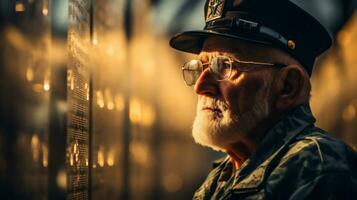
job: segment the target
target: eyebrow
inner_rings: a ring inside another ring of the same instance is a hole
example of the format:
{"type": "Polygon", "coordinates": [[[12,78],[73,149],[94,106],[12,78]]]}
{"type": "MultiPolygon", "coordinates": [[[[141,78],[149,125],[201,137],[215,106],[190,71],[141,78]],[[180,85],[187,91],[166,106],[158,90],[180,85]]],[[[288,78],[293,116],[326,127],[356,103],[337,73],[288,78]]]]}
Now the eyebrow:
{"type": "Polygon", "coordinates": [[[204,60],[207,62],[208,62],[213,58],[211,57],[221,56],[225,56],[229,57],[233,59],[239,59],[237,60],[241,59],[234,54],[235,53],[222,52],[217,51],[213,52],[205,52],[204,55],[200,56],[199,54],[198,59],[202,61],[204,60]],[[206,60],[206,58],[208,58],[207,61],[206,60]],[[204,57],[205,59],[203,59],[204,57]]]}

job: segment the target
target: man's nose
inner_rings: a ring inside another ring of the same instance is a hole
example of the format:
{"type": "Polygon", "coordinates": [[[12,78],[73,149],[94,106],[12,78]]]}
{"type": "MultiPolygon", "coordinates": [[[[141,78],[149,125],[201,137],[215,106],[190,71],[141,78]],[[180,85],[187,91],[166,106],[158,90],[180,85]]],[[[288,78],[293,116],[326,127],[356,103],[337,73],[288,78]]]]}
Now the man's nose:
{"type": "Polygon", "coordinates": [[[195,92],[200,95],[206,95],[204,96],[214,97],[219,93],[218,82],[215,78],[214,75],[209,68],[206,68],[201,74],[197,80],[196,83],[194,87],[195,92]]]}

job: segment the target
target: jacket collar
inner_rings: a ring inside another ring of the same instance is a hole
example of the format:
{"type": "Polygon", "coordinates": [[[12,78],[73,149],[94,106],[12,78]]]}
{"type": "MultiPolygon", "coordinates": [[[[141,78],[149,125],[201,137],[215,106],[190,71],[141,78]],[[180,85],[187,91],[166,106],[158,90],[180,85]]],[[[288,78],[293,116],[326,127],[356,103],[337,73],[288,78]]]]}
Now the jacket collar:
{"type": "Polygon", "coordinates": [[[259,146],[257,150],[250,158],[245,161],[238,172],[238,176],[235,180],[233,188],[237,193],[240,190],[244,190],[258,188],[264,181],[265,175],[268,168],[275,163],[277,159],[274,160],[274,158],[279,158],[278,154],[279,155],[299,133],[308,127],[314,124],[316,120],[313,116],[309,105],[301,105],[290,112],[272,128],[270,130],[264,138],[259,146]]]}

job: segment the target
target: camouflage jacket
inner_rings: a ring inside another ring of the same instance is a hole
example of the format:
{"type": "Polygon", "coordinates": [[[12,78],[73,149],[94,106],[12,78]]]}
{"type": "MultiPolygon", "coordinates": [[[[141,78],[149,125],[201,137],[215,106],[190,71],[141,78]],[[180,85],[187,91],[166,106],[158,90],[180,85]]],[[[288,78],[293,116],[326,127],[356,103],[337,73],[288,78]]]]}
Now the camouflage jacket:
{"type": "Polygon", "coordinates": [[[305,105],[297,108],[274,126],[267,134],[254,154],[244,162],[240,169],[234,172],[229,157],[217,162],[201,187],[195,193],[193,199],[202,199],[206,200],[211,199],[219,200],[234,199],[272,199],[276,200],[319,199],[357,199],[357,153],[347,145],[329,135],[324,131],[314,126],[315,119],[312,114],[309,106],[305,105]]]}

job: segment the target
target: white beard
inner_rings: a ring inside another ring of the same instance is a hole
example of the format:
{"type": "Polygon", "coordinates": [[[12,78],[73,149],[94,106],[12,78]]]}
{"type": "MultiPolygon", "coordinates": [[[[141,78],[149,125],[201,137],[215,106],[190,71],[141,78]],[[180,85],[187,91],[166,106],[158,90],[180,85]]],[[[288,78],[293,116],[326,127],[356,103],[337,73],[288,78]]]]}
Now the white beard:
{"type": "Polygon", "coordinates": [[[258,124],[270,114],[270,90],[264,87],[258,91],[253,107],[249,112],[234,114],[225,103],[220,100],[216,100],[212,98],[204,96],[199,96],[197,108],[197,113],[193,124],[192,135],[196,143],[209,147],[217,151],[225,151],[230,145],[239,141],[255,128],[259,125],[258,124]],[[222,112],[218,113],[207,110],[201,110],[206,107],[217,108],[222,112]]]}

